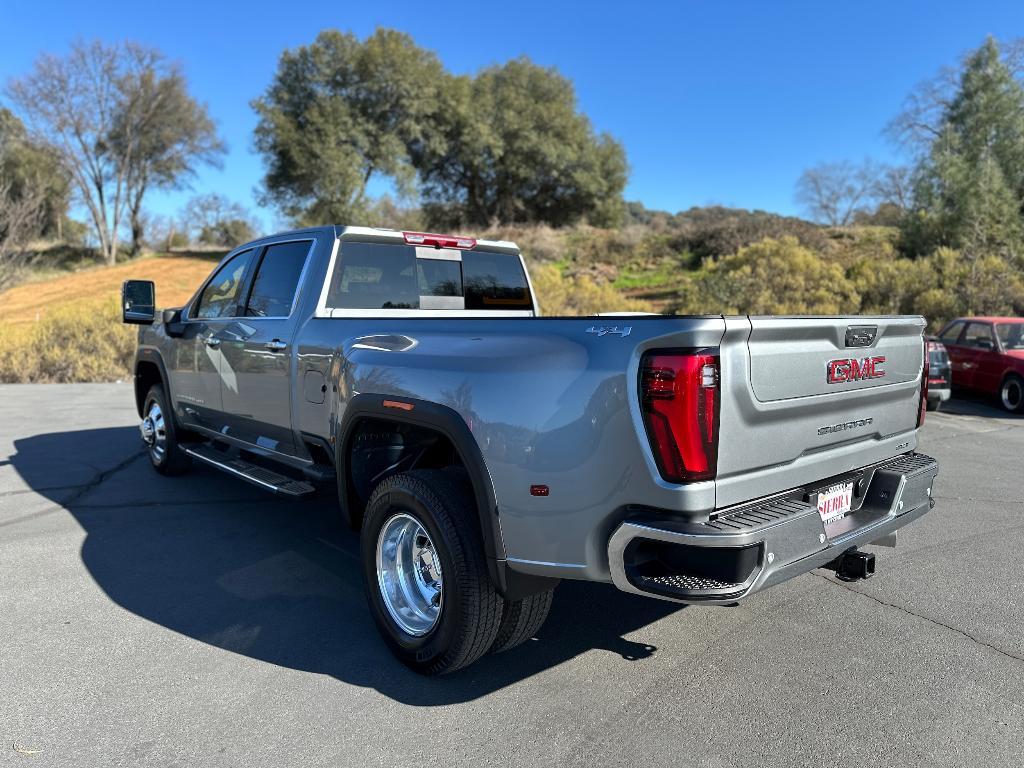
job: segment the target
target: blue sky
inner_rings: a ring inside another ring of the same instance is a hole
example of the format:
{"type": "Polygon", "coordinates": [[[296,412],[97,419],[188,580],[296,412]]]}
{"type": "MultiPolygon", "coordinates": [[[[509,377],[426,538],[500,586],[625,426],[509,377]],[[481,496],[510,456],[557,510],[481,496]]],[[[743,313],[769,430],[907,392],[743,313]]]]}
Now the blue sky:
{"type": "Polygon", "coordinates": [[[74,38],[132,39],[155,46],[183,65],[195,95],[207,104],[231,150],[221,170],[204,169],[191,190],[153,195],[148,207],[162,214],[174,213],[194,192],[218,191],[248,206],[269,229],[282,224],[273,210],[260,209],[255,201],[263,167],[252,149],[253,113],[248,103],[270,83],[281,50],[310,42],[322,28],[335,27],[364,37],[381,25],[407,31],[422,46],[434,50],[451,71],[464,74],[524,54],[574,80],[580,105],[598,128],[623,141],[632,170],[625,197],[671,211],[712,203],[797,214],[792,188],[802,169],[816,162],[870,157],[891,162],[900,158],[881,131],[913,86],[991,34],[1003,39],[1024,36],[1024,6],[1020,1],[818,2],[680,0],[672,3],[469,2],[447,3],[342,2],[324,3],[247,2],[236,7],[216,2],[35,2],[8,2],[0,13],[0,82],[27,71],[40,52],[63,52],[74,38]]]}

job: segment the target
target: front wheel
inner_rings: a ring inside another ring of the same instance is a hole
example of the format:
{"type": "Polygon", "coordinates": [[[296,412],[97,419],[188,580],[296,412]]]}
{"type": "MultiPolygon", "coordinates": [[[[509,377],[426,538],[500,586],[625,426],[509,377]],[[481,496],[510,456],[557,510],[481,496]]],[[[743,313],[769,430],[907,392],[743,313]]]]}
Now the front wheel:
{"type": "Polygon", "coordinates": [[[492,646],[501,626],[504,604],[489,578],[474,500],[468,485],[453,473],[440,470],[418,470],[386,478],[374,491],[367,505],[361,535],[361,547],[367,599],[375,624],[393,653],[405,664],[419,673],[431,675],[455,671],[474,662],[492,646]]]}
{"type": "Polygon", "coordinates": [[[156,384],[150,388],[144,402],[143,415],[140,430],[152,466],[159,474],[171,476],[182,474],[191,467],[191,459],[182,449],[178,441],[178,434],[170,404],[162,385],[156,384]]]}
{"type": "Polygon", "coordinates": [[[1015,374],[1010,374],[1004,380],[1000,390],[1000,399],[1002,407],[1007,411],[1013,413],[1019,413],[1024,412],[1024,379],[1015,374]]]}

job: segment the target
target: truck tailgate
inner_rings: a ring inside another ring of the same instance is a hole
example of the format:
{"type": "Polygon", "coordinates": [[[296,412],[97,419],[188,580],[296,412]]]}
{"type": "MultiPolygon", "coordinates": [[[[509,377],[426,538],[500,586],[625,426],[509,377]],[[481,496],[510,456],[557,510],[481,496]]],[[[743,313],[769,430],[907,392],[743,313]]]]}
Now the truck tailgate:
{"type": "Polygon", "coordinates": [[[923,358],[923,317],[831,317],[825,318],[729,317],[722,345],[722,400],[716,505],[720,507],[828,478],[915,448],[923,358]]]}

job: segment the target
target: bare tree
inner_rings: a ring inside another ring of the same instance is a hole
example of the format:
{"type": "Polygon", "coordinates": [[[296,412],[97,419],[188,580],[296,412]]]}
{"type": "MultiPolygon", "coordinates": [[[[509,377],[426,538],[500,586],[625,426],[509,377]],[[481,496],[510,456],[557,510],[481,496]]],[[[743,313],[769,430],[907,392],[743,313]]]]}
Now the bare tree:
{"type": "Polygon", "coordinates": [[[858,165],[846,161],[835,163],[822,163],[804,171],[797,182],[796,199],[803,205],[814,220],[833,226],[845,226],[852,222],[856,214],[866,211],[873,203],[882,169],[869,159],[858,165]]]}
{"type": "Polygon", "coordinates": [[[894,206],[903,211],[910,210],[913,204],[913,169],[907,166],[882,166],[880,170],[873,191],[873,196],[879,205],[886,204],[894,206]]]}
{"type": "Polygon", "coordinates": [[[29,75],[12,81],[8,88],[9,97],[19,108],[31,131],[57,151],[71,174],[78,195],[88,211],[98,238],[102,255],[109,264],[116,260],[118,232],[127,199],[127,180],[128,158],[116,155],[108,140],[124,101],[119,85],[126,78],[127,70],[144,68],[148,57],[138,46],[120,45],[108,47],[97,41],[90,44],[76,43],[67,57],[61,58],[47,54],[40,57],[29,75]]]}
{"type": "Polygon", "coordinates": [[[182,212],[182,220],[193,241],[206,245],[225,245],[232,246],[254,238],[257,227],[244,207],[221,195],[213,193],[194,197],[188,202],[182,212]]]}
{"type": "Polygon", "coordinates": [[[217,164],[225,148],[204,105],[199,104],[188,94],[185,80],[178,68],[156,55],[150,66],[124,85],[125,104],[120,112],[111,136],[111,142],[128,161],[127,177],[128,215],[132,239],[131,252],[134,256],[141,250],[144,233],[143,199],[150,187],[165,188],[180,187],[186,179],[195,175],[197,163],[217,164]]]}
{"type": "MultiPolygon", "coordinates": [[[[903,108],[886,126],[885,133],[896,142],[919,156],[926,152],[941,134],[945,115],[959,89],[961,75],[967,60],[976,52],[972,50],[964,54],[958,66],[945,66],[932,77],[918,84],[908,95],[904,101],[903,108]]],[[[999,44],[1001,58],[1013,77],[1019,81],[1024,80],[1024,38],[1018,38],[999,44]]]]}
{"type": "Polygon", "coordinates": [[[88,212],[103,256],[109,264],[116,261],[119,232],[126,215],[131,219],[136,241],[141,240],[142,200],[150,185],[169,186],[193,172],[195,160],[212,161],[223,149],[205,109],[186,95],[183,77],[158,51],[130,42],[111,45],[75,42],[67,56],[42,55],[30,74],[10,82],[7,91],[35,138],[54,149],[70,173],[78,197],[88,212]]]}
{"type": "Polygon", "coordinates": [[[7,287],[32,257],[27,243],[38,230],[45,210],[43,193],[38,189],[26,190],[19,196],[13,195],[9,182],[0,182],[0,289],[7,287]]]}

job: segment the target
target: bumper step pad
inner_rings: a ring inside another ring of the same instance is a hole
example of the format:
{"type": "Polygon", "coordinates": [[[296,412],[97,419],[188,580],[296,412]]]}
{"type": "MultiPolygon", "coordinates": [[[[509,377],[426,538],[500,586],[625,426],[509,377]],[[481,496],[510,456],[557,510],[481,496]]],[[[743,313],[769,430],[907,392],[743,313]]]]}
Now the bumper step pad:
{"type": "Polygon", "coordinates": [[[614,584],[625,591],[684,602],[729,603],[830,562],[852,548],[878,540],[926,513],[932,506],[932,487],[939,463],[924,454],[910,453],[770,498],[723,510],[706,521],[691,521],[648,513],[624,521],[609,538],[609,564],[614,584]],[[839,481],[854,481],[861,489],[853,509],[842,519],[824,524],[817,510],[817,492],[839,481]]]}

